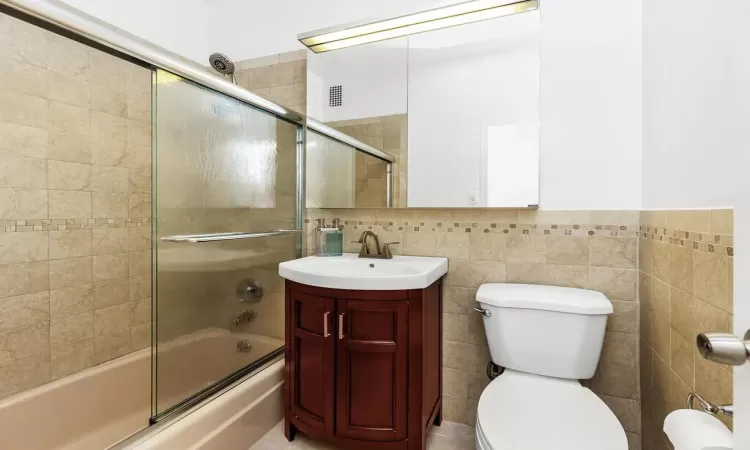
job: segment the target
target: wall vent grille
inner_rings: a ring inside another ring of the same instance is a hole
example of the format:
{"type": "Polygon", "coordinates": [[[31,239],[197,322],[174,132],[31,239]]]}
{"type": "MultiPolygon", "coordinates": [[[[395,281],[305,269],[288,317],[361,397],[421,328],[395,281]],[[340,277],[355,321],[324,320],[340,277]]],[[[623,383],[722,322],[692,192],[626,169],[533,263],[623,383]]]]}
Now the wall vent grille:
{"type": "Polygon", "coordinates": [[[337,85],[329,87],[329,107],[342,107],[342,85],[337,85]]]}

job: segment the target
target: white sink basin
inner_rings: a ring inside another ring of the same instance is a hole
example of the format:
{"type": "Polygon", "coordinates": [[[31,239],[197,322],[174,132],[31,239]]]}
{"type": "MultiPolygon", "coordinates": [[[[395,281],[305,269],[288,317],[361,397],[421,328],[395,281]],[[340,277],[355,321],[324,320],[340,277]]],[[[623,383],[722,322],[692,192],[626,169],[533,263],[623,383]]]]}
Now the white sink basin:
{"type": "Polygon", "coordinates": [[[406,256],[395,256],[389,260],[358,258],[358,254],[345,254],[337,257],[310,257],[284,262],[279,265],[279,273],[283,278],[306,285],[337,289],[364,290],[396,290],[419,289],[428,287],[448,271],[448,260],[444,258],[406,256]]]}

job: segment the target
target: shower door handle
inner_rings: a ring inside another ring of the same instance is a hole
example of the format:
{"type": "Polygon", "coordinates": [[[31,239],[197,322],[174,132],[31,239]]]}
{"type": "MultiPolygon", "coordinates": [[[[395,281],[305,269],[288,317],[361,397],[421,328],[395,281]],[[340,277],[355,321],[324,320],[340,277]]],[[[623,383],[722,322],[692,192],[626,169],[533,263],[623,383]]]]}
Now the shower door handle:
{"type": "Polygon", "coordinates": [[[330,336],[329,329],[329,322],[330,312],[325,312],[324,315],[324,324],[323,328],[324,338],[326,338],[330,336]]]}

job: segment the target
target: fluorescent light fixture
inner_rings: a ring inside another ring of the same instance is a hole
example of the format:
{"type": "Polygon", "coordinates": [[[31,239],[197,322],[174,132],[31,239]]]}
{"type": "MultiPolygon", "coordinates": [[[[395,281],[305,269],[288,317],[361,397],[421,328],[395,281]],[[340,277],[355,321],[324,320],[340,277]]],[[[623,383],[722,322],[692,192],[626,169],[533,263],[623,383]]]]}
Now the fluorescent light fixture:
{"type": "Polygon", "coordinates": [[[516,1],[512,0],[476,0],[463,3],[388,19],[365,23],[335,27],[302,34],[298,36],[299,41],[315,53],[320,53],[420,33],[521,13],[538,9],[539,0],[516,1]]]}

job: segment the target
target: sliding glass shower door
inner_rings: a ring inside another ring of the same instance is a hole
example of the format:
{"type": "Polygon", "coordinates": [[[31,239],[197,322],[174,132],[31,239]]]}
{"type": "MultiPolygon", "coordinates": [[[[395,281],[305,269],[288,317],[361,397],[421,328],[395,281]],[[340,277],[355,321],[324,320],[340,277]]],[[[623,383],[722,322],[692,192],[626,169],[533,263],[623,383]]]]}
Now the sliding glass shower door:
{"type": "Polygon", "coordinates": [[[298,141],[303,136],[299,125],[287,122],[237,100],[189,82],[168,72],[157,71],[154,114],[153,214],[154,218],[154,342],[152,415],[157,419],[234,378],[283,349],[284,329],[284,283],[277,273],[278,263],[299,256],[298,235],[292,231],[298,228],[298,184],[297,175],[298,141]]]}

